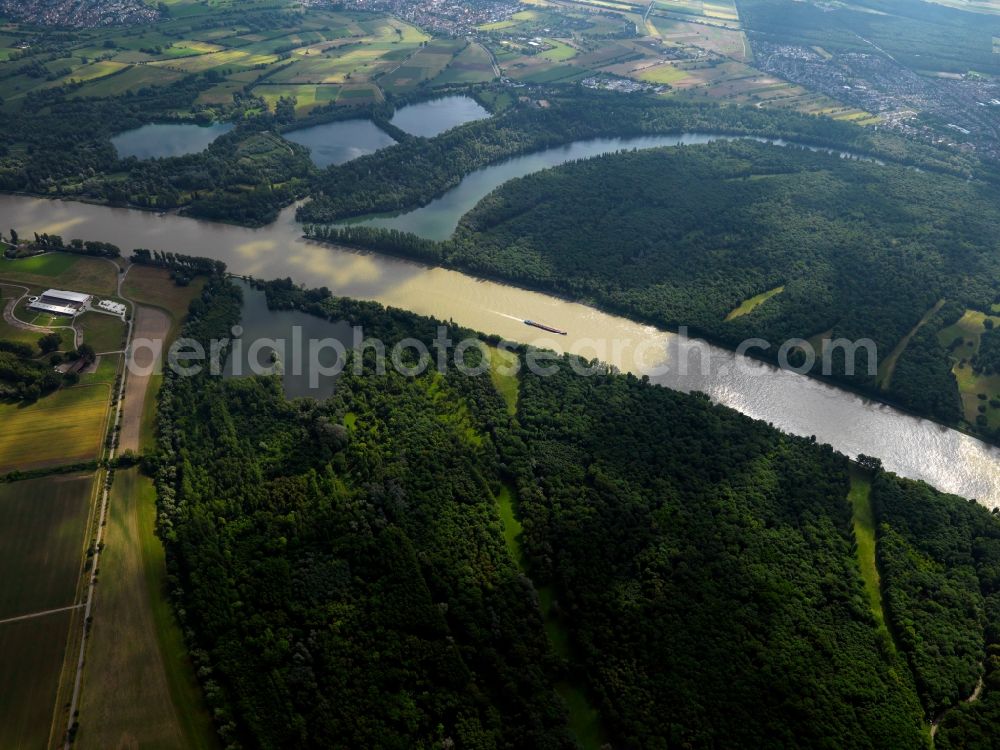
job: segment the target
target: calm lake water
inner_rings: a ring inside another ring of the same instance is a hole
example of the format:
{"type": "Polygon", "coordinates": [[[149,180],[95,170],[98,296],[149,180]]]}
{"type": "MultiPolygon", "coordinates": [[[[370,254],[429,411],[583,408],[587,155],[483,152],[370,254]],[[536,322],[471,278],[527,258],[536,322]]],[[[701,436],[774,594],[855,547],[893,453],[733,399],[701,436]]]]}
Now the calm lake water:
{"type": "Polygon", "coordinates": [[[0,195],[0,223],[22,233],[34,231],[113,242],[124,248],[183,249],[186,253],[223,260],[234,273],[268,279],[286,277],[313,287],[327,286],[336,294],[377,301],[506,337],[510,340],[601,359],[636,374],[651,374],[652,381],[685,391],[700,390],[722,403],[792,434],[811,436],[852,457],[862,453],[880,457],[888,469],[994,506],[1000,506],[1000,451],[974,438],[820,382],[740,357],[728,350],[684,341],[678,336],[582,305],[545,295],[406,260],[303,241],[291,206],[271,226],[250,229],[132,210],[18,196],[0,195]],[[524,325],[525,318],[541,321],[569,332],[567,336],[552,335],[524,325]]]}
{"type": "Polygon", "coordinates": [[[217,138],[233,129],[234,125],[230,123],[218,123],[206,126],[188,124],[150,124],[122,133],[110,139],[121,158],[134,157],[141,159],[173,157],[196,153],[204,150],[217,138]]]}
{"type": "Polygon", "coordinates": [[[299,311],[269,310],[265,293],[241,280],[235,280],[243,291],[243,302],[240,326],[242,330],[241,335],[233,337],[233,342],[224,372],[225,377],[244,376],[254,374],[280,374],[286,396],[290,398],[309,397],[323,400],[333,395],[336,376],[321,374],[337,364],[338,357],[334,346],[315,347],[315,361],[308,356],[298,357],[295,350],[309,352],[308,341],[331,339],[341,342],[348,351],[353,343],[351,326],[344,322],[330,322],[299,311]],[[313,376],[307,371],[312,360],[319,364],[313,376]]]}
{"type": "MultiPolygon", "coordinates": [[[[455,231],[461,218],[494,190],[508,181],[569,162],[618,151],[703,144],[720,140],[737,140],[732,136],[690,133],[690,134],[620,138],[601,138],[576,142],[513,158],[502,163],[489,166],[470,173],[455,187],[423,207],[397,214],[363,217],[345,220],[341,223],[392,229],[412,233],[425,238],[440,241],[448,239],[455,231]]],[[[877,161],[846,152],[791,143],[780,139],[748,138],[753,140],[784,147],[797,146],[839,155],[843,158],[854,158],[877,161]]]]}
{"type": "Polygon", "coordinates": [[[396,111],[390,122],[402,130],[415,136],[432,137],[452,128],[472,121],[489,118],[491,113],[470,97],[464,96],[449,96],[403,107],[396,111]]]}
{"type": "Polygon", "coordinates": [[[394,144],[394,140],[371,121],[366,119],[353,119],[322,124],[284,133],[283,138],[310,148],[312,161],[320,168],[334,164],[341,164],[351,160],[394,144]]]}

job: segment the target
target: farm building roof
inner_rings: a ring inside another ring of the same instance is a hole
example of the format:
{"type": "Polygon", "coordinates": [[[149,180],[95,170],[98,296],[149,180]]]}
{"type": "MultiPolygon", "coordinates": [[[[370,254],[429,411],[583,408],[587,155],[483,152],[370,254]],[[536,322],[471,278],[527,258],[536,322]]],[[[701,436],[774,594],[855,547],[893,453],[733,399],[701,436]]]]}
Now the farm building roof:
{"type": "Polygon", "coordinates": [[[29,305],[30,308],[54,314],[62,315],[73,316],[78,312],[78,308],[73,307],[56,305],[45,303],[37,300],[29,305]]]}
{"type": "Polygon", "coordinates": [[[73,292],[54,289],[49,289],[40,296],[43,298],[56,299],[79,304],[84,304],[90,299],[91,295],[87,294],[73,292]]]}

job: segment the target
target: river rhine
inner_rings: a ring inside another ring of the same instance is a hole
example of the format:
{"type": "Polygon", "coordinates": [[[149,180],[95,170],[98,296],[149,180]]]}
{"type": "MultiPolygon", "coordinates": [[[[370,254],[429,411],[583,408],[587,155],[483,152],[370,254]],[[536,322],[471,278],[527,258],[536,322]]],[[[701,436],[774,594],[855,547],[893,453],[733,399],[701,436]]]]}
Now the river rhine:
{"type": "Polygon", "coordinates": [[[0,223],[23,234],[35,231],[113,242],[127,253],[137,246],[221,259],[233,273],[264,278],[289,277],[308,286],[328,286],[335,294],[376,301],[447,320],[516,341],[602,359],[630,372],[653,373],[652,381],[685,391],[702,390],[717,401],[793,434],[812,436],[853,457],[861,453],[878,456],[889,470],[1000,507],[1000,451],[972,437],[806,377],[742,358],[721,348],[683,342],[678,336],[576,303],[447,270],[392,257],[325,246],[303,240],[292,208],[286,209],[275,223],[258,230],[132,210],[3,194],[0,198],[0,223]],[[524,318],[541,321],[569,332],[565,337],[549,334],[524,325],[524,318]]]}

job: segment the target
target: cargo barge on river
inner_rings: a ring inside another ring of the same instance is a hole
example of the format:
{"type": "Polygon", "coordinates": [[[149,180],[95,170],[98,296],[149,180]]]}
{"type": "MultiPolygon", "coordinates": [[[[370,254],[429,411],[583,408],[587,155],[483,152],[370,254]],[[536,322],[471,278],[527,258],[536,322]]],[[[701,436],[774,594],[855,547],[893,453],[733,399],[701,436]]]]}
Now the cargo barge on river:
{"type": "Polygon", "coordinates": [[[526,325],[538,328],[545,331],[560,335],[567,335],[566,331],[538,322],[530,320],[525,320],[523,321],[526,325]]]}

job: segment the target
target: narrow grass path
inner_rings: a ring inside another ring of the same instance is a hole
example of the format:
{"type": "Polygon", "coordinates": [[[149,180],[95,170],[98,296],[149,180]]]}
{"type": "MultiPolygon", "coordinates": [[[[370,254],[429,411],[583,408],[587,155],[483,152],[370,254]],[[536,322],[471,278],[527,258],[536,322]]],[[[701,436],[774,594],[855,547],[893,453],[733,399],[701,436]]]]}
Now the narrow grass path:
{"type": "MultiPolygon", "coordinates": [[[[591,702],[581,681],[564,678],[556,680],[555,689],[567,707],[569,729],[583,750],[600,750],[608,741],[602,724],[600,714],[591,702]]],[[[498,510],[502,523],[505,542],[509,553],[519,571],[530,579],[521,543],[523,528],[517,516],[515,492],[510,486],[504,485],[496,498],[498,510]]],[[[519,392],[519,380],[514,368],[518,363],[516,353],[490,347],[491,376],[495,387],[503,397],[510,415],[515,417],[519,392]]],[[[550,646],[555,654],[572,665],[573,655],[568,633],[554,606],[555,596],[550,586],[536,588],[544,627],[550,646]]]]}
{"type": "MultiPolygon", "coordinates": [[[[608,742],[599,713],[590,700],[580,681],[563,678],[556,681],[555,686],[568,711],[570,731],[584,750],[599,750],[608,742]]],[[[572,649],[567,630],[554,609],[554,595],[551,587],[537,588],[544,628],[553,652],[561,658],[572,664],[573,658],[572,649]]],[[[522,525],[516,517],[514,491],[505,484],[497,498],[497,503],[503,525],[505,540],[510,554],[522,574],[529,578],[521,545],[522,525]]]]}
{"type": "MultiPolygon", "coordinates": [[[[850,472],[850,488],[848,499],[853,511],[853,526],[857,549],[857,559],[872,613],[894,658],[898,678],[902,679],[903,672],[907,673],[906,679],[912,683],[914,679],[906,658],[898,646],[886,618],[880,575],[877,566],[876,520],[871,500],[871,474],[860,466],[852,465],[850,472]]],[[[938,722],[928,723],[925,716],[922,720],[924,734],[928,747],[932,748],[938,722]]]]}
{"type": "Polygon", "coordinates": [[[853,525],[857,548],[858,563],[872,612],[880,627],[887,630],[885,618],[880,578],[876,562],[876,542],[874,514],[871,503],[871,478],[863,469],[852,465],[850,476],[851,487],[848,498],[853,510],[853,525]]]}
{"type": "Polygon", "coordinates": [[[946,299],[940,299],[931,309],[926,312],[912,329],[901,339],[890,353],[879,365],[876,384],[878,388],[884,391],[889,389],[894,371],[899,358],[905,350],[914,336],[945,304],[946,299]]]}
{"type": "Polygon", "coordinates": [[[724,319],[727,322],[748,314],[768,300],[784,291],[784,285],[779,286],[756,295],[743,301],[740,305],[728,313],[724,319]]]}

